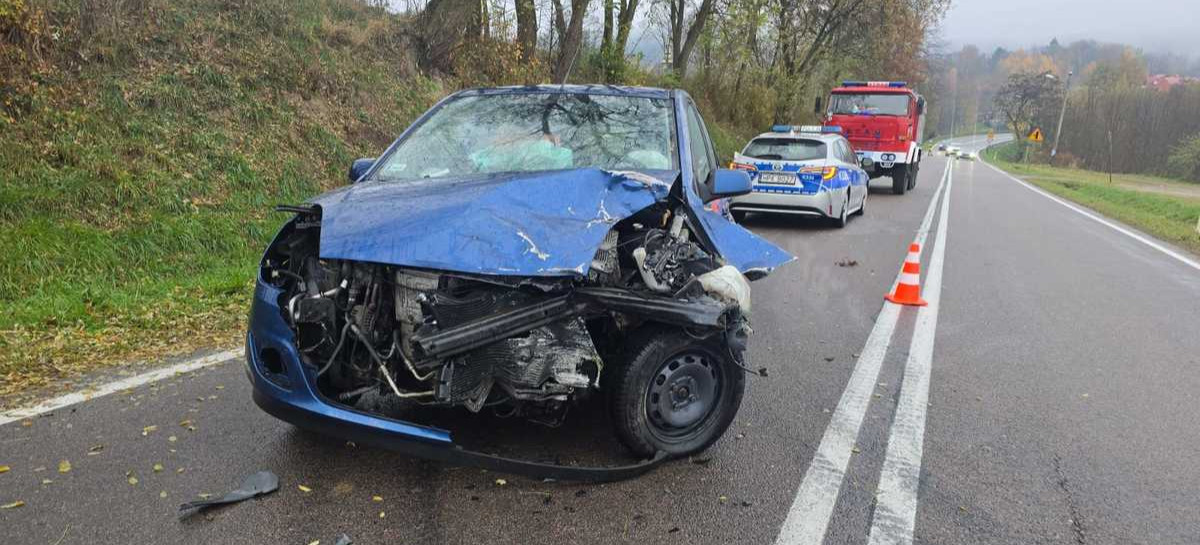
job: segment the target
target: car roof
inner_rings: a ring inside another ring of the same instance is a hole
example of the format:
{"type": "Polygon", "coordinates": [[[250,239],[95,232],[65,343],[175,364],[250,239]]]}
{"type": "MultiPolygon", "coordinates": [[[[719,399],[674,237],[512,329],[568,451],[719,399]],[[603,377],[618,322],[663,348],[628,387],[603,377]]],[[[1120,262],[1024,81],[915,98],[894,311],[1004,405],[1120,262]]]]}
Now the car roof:
{"type": "Polygon", "coordinates": [[[841,134],[833,133],[818,133],[788,132],[766,132],[755,136],[751,141],[763,138],[802,140],[816,140],[827,142],[845,138],[841,134]]]}
{"type": "Polygon", "coordinates": [[[660,88],[590,84],[572,84],[570,85],[536,85],[477,88],[461,91],[455,94],[460,96],[479,95],[518,94],[544,94],[548,93],[563,94],[580,94],[626,96],[632,97],[664,99],[671,98],[672,91],[660,88]]]}

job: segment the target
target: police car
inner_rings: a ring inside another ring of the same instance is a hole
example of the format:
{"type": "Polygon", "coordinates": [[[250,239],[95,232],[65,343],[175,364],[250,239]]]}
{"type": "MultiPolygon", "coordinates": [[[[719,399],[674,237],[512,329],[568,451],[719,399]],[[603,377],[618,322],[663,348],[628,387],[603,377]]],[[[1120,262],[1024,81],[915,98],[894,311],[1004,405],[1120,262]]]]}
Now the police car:
{"type": "Polygon", "coordinates": [[[845,227],[850,214],[862,215],[865,210],[869,177],[864,169],[872,165],[870,157],[859,160],[848,140],[841,135],[838,127],[776,125],[769,133],[764,133],[751,140],[740,153],[735,154],[732,167],[750,172],[754,190],[749,194],[733,198],[728,205],[736,221],[740,221],[750,212],[817,216],[830,219],[838,227],[845,227]]]}

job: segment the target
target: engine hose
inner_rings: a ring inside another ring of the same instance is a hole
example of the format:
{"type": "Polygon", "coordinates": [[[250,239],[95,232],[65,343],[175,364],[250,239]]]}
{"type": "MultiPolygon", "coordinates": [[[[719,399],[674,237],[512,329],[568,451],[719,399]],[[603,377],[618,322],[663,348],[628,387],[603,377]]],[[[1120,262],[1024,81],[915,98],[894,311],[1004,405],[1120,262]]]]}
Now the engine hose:
{"type": "Polygon", "coordinates": [[[367,340],[357,326],[351,324],[350,329],[360,340],[370,355],[377,364],[381,373],[396,396],[402,398],[430,397],[436,393],[433,390],[409,393],[401,392],[391,375],[387,372],[386,365],[374,348],[367,340]]]}

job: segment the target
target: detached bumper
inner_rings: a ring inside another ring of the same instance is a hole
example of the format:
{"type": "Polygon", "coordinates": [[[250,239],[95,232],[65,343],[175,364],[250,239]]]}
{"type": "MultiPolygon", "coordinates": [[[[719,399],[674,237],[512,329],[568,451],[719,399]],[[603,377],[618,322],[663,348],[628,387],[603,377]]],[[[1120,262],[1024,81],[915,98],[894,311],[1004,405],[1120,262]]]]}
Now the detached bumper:
{"type": "Polygon", "coordinates": [[[463,449],[453,443],[449,431],[369,414],[329,401],[317,390],[315,371],[302,364],[292,340],[293,334],[284,321],[277,303],[280,291],[260,280],[257,284],[251,310],[246,352],[247,374],[252,384],[254,401],[265,412],[295,426],[322,434],[394,451],[416,457],[458,465],[467,465],[542,479],[601,482],[628,479],[645,473],[667,459],[665,454],[627,466],[593,468],[544,464],[495,456],[463,449]]]}

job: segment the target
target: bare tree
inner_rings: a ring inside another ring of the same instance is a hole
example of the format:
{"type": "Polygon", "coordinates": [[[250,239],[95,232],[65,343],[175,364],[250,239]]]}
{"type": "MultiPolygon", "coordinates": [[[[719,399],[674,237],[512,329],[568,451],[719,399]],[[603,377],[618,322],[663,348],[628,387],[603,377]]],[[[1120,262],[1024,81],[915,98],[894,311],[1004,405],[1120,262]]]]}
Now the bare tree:
{"type": "Polygon", "coordinates": [[[1032,131],[1036,118],[1041,111],[1051,109],[1062,95],[1060,87],[1062,83],[1056,78],[1048,77],[1048,73],[1016,73],[1011,75],[1003,86],[998,90],[994,100],[996,106],[1005,116],[1019,145],[1024,149],[1026,135],[1032,131]]]}
{"type": "MultiPolygon", "coordinates": [[[[589,0],[571,0],[571,10],[569,22],[564,30],[560,28],[563,34],[561,51],[553,72],[553,79],[555,83],[564,83],[567,79],[576,62],[582,47],[583,21],[586,14],[589,0]]],[[[559,14],[556,19],[556,24],[561,18],[561,4],[556,6],[559,14]]]]}
{"type": "Polygon", "coordinates": [[[714,8],[715,0],[703,0],[690,21],[687,17],[688,0],[667,0],[668,8],[672,68],[681,77],[686,75],[689,60],[696,43],[704,29],[706,23],[714,8]]]}
{"type": "Polygon", "coordinates": [[[528,61],[536,55],[538,29],[537,14],[534,0],[515,0],[515,6],[517,29],[517,42],[520,46],[522,60],[528,61]]]}

